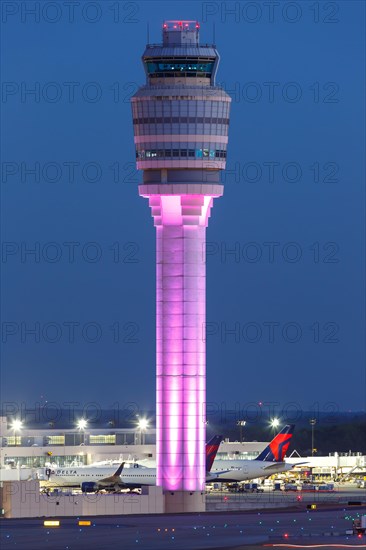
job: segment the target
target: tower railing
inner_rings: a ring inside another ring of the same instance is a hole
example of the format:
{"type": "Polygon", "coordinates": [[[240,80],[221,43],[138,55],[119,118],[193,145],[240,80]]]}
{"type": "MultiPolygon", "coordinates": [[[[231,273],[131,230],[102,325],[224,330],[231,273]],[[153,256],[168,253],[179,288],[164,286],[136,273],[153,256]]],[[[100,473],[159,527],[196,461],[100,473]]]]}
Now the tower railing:
{"type": "Polygon", "coordinates": [[[176,48],[196,48],[211,48],[216,49],[216,44],[204,43],[206,44],[179,44],[171,45],[160,43],[152,43],[146,45],[146,49],[159,47],[160,48],[171,48],[169,49],[176,48]]]}

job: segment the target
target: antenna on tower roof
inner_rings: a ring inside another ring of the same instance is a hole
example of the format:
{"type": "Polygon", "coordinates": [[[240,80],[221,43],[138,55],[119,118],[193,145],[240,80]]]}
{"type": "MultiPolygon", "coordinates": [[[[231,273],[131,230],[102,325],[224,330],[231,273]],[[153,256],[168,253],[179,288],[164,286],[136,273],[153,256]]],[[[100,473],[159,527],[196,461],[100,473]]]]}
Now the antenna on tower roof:
{"type": "Polygon", "coordinates": [[[150,42],[149,35],[149,22],[147,22],[147,44],[151,43],[150,42]]]}

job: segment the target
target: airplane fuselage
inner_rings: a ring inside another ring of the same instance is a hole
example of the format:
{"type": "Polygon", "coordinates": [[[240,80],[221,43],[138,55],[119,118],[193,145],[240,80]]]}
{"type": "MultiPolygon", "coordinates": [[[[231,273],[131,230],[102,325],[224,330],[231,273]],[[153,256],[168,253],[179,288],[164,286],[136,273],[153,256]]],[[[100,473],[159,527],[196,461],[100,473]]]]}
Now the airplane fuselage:
{"type": "MultiPolygon", "coordinates": [[[[282,462],[270,462],[250,460],[219,460],[214,462],[211,472],[207,476],[207,482],[239,482],[268,476],[288,471],[292,469],[293,465],[282,462]]],[[[100,484],[101,488],[110,484],[102,482],[104,479],[112,476],[115,471],[115,467],[69,467],[65,468],[52,468],[51,473],[49,477],[44,473],[39,476],[45,487],[80,487],[84,482],[100,484]]],[[[120,477],[121,484],[141,486],[144,485],[155,485],[156,481],[156,468],[135,467],[124,469],[120,477]]]]}
{"type": "MultiPolygon", "coordinates": [[[[77,487],[86,482],[100,484],[101,488],[110,484],[103,481],[113,475],[116,469],[115,467],[71,467],[59,468],[52,468],[49,477],[44,469],[39,478],[43,481],[43,485],[47,487],[77,487]]],[[[124,469],[120,477],[121,484],[151,485],[155,485],[156,475],[156,468],[149,468],[136,467],[124,469]]]]}
{"type": "MultiPolygon", "coordinates": [[[[100,488],[107,487],[114,484],[103,480],[111,477],[115,471],[115,467],[77,467],[57,468],[51,468],[49,477],[44,468],[39,477],[44,487],[81,487],[83,483],[94,483],[100,485],[100,488]]],[[[120,485],[133,486],[144,486],[156,484],[156,468],[134,467],[124,469],[119,477],[120,485]]],[[[207,473],[207,481],[212,481],[217,479],[217,475],[212,473],[207,473]]]]}
{"type": "Polygon", "coordinates": [[[222,482],[239,482],[273,475],[291,470],[293,465],[283,462],[272,462],[252,460],[215,460],[212,468],[211,473],[217,476],[217,481],[222,482]]]}

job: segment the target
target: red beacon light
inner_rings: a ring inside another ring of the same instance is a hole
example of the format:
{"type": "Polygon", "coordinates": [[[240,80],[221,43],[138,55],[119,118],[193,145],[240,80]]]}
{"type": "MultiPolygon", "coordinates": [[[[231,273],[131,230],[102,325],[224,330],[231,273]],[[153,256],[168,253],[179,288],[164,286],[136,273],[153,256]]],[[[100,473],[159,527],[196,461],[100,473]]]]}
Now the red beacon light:
{"type": "Polygon", "coordinates": [[[163,29],[166,30],[192,31],[196,29],[197,31],[200,27],[200,26],[199,22],[194,20],[190,21],[186,20],[165,20],[163,23],[163,29]]]}

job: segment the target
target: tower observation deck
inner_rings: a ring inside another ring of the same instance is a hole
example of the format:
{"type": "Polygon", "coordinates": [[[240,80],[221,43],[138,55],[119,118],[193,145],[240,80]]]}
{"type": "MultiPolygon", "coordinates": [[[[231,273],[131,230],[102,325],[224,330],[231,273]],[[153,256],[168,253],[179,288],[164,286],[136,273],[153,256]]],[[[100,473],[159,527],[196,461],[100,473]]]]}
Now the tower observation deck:
{"type": "Polygon", "coordinates": [[[142,57],[146,78],[146,85],[142,86],[132,98],[132,107],[137,168],[143,171],[143,182],[139,187],[139,194],[149,200],[156,230],[156,279],[156,369],[157,483],[166,491],[166,511],[198,511],[204,509],[206,408],[205,291],[206,268],[205,263],[206,228],[214,198],[223,195],[223,187],[220,183],[220,171],[225,169],[231,99],[222,88],[214,86],[219,60],[215,45],[199,44],[199,24],[195,21],[165,21],[162,28],[163,44],[147,44],[142,57]]]}

